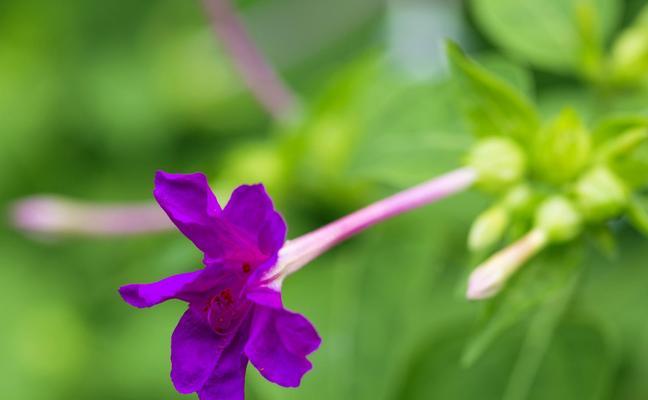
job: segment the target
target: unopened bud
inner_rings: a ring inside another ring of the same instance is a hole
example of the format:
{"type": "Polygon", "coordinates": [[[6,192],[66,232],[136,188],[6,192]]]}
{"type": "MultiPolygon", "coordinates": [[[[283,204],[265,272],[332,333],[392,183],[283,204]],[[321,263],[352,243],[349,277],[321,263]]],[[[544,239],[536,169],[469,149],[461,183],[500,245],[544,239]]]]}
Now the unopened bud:
{"type": "Polygon", "coordinates": [[[609,168],[602,166],[598,166],[586,173],[576,184],[574,192],[578,206],[588,220],[597,221],[602,221],[616,216],[621,213],[627,205],[628,199],[628,194],[624,184],[609,168]]]}
{"type": "Polygon", "coordinates": [[[501,191],[506,188],[519,181],[525,173],[526,167],[526,156],[518,144],[511,140],[503,137],[491,137],[479,141],[469,154],[468,159],[468,165],[478,172],[478,179],[477,184],[487,191],[496,192],[501,191]]]}
{"type": "Polygon", "coordinates": [[[547,244],[547,238],[546,233],[539,229],[534,229],[516,242],[496,253],[473,271],[469,278],[468,286],[466,295],[468,299],[482,299],[491,297],[498,293],[510,277],[527,261],[547,244]]]}
{"type": "Polygon", "coordinates": [[[534,148],[534,167],[538,174],[550,182],[555,183],[565,182],[575,177],[583,168],[589,159],[591,147],[590,135],[574,110],[567,108],[562,111],[555,119],[538,134],[534,148]]]}
{"type": "Polygon", "coordinates": [[[470,231],[468,241],[468,246],[471,251],[478,251],[490,247],[501,239],[509,223],[509,216],[507,210],[501,206],[494,206],[479,215],[472,225],[470,231]]]}
{"type": "Polygon", "coordinates": [[[511,212],[518,212],[522,211],[526,209],[531,205],[533,198],[533,193],[531,189],[528,184],[523,183],[516,186],[509,190],[504,197],[503,202],[504,206],[511,212]]]}
{"type": "Polygon", "coordinates": [[[568,241],[576,237],[582,231],[582,217],[572,202],[563,196],[554,196],[545,200],[539,207],[536,213],[535,220],[535,226],[547,234],[549,241],[554,242],[561,242],[568,241]]]}
{"type": "Polygon", "coordinates": [[[631,83],[646,77],[648,69],[648,8],[646,11],[642,12],[633,25],[622,33],[614,44],[612,50],[612,70],[615,78],[618,82],[626,84],[631,83]]]}

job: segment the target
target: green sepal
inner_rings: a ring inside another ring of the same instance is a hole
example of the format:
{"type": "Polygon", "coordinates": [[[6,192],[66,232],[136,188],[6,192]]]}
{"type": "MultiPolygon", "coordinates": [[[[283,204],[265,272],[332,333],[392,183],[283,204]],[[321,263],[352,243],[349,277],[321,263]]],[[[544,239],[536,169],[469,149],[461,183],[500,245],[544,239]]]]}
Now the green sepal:
{"type": "Polygon", "coordinates": [[[582,232],[583,224],[583,217],[573,202],[564,196],[556,195],[548,198],[541,203],[536,211],[535,220],[535,226],[546,233],[551,242],[566,242],[572,240],[582,232]]]}

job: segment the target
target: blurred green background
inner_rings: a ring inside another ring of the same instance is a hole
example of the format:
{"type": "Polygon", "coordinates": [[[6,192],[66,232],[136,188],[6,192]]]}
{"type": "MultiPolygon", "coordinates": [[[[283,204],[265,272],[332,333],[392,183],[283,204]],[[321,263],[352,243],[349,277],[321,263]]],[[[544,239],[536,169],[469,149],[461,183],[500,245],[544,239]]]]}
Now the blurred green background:
{"type": "MultiPolygon", "coordinates": [[[[534,98],[544,116],[552,116],[565,105],[574,107],[591,123],[608,111],[631,111],[648,115],[648,29],[638,28],[637,56],[621,86],[600,84],[600,60],[613,53],[615,40],[636,21],[644,1],[588,0],[397,1],[361,0],[240,0],[235,4],[256,42],[304,103],[302,118],[290,124],[274,123],[248,92],[215,37],[198,1],[68,0],[64,3],[41,0],[3,0],[0,4],[0,207],[33,193],[55,193],[93,202],[151,200],[153,174],[158,169],[180,172],[204,171],[223,200],[236,184],[263,181],[290,225],[289,236],[294,237],[371,201],[458,166],[472,139],[458,103],[463,96],[445,70],[442,39],[452,37],[488,68],[534,98]]],[[[285,282],[286,306],[311,318],[323,338],[323,347],[312,356],[314,367],[298,390],[274,387],[249,367],[247,390],[250,399],[648,399],[648,271],[646,239],[621,222],[614,226],[618,246],[607,258],[586,244],[584,253],[572,256],[559,248],[535,261],[503,297],[482,304],[463,299],[465,277],[477,260],[465,251],[469,225],[488,200],[478,193],[466,193],[383,224],[331,251],[285,282]],[[553,271],[568,271],[572,261],[583,267],[569,289],[554,290],[542,267],[559,265],[553,271]],[[524,279],[541,287],[527,291],[524,279]]],[[[150,310],[135,310],[121,301],[116,290],[122,283],[154,281],[167,275],[199,267],[200,254],[177,232],[119,238],[35,237],[13,230],[5,217],[0,235],[0,389],[5,399],[178,399],[169,378],[169,338],[184,305],[172,302],[150,310]]]]}

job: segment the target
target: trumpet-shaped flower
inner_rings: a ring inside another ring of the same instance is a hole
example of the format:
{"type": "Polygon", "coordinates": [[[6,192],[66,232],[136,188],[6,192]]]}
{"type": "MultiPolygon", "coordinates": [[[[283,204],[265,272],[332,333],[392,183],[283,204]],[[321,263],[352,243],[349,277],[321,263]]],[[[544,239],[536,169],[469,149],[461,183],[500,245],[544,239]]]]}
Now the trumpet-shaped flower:
{"type": "Polygon", "coordinates": [[[188,306],[171,337],[171,378],[177,390],[182,393],[197,392],[202,400],[226,400],[243,399],[245,371],[249,360],[266,379],[283,386],[292,387],[298,386],[303,375],[312,368],[306,357],[320,346],[320,338],[311,323],[301,315],[284,309],[281,298],[280,286],[267,279],[269,269],[276,265],[279,250],[285,242],[286,226],[280,214],[274,210],[272,202],[261,184],[240,186],[233,193],[227,205],[222,209],[210,188],[204,175],[198,173],[185,175],[160,172],[156,175],[154,195],[160,205],[180,231],[204,253],[202,270],[175,275],[154,283],[126,285],[120,288],[120,293],[126,302],[138,308],[150,307],[170,299],[184,300],[188,306]]]}

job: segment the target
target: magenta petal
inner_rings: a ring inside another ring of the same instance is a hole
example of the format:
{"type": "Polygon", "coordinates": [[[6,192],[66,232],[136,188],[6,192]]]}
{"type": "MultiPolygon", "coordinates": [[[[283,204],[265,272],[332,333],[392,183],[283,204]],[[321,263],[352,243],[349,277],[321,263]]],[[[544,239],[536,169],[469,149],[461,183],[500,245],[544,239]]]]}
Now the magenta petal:
{"type": "Polygon", "coordinates": [[[190,272],[174,275],[157,282],[145,284],[131,284],[123,286],[119,289],[119,293],[126,302],[134,307],[143,308],[150,307],[170,299],[177,298],[183,298],[182,294],[186,287],[196,281],[204,270],[190,272]]]}
{"type": "Polygon", "coordinates": [[[207,182],[206,176],[201,173],[185,174],[174,174],[158,171],[155,178],[155,186],[154,195],[157,201],[181,232],[191,240],[198,248],[211,257],[215,258],[221,256],[223,247],[215,237],[214,233],[217,229],[217,219],[221,212],[219,205],[207,182]]]}
{"type": "Polygon", "coordinates": [[[279,213],[273,211],[269,216],[259,232],[258,243],[259,250],[264,254],[269,255],[277,254],[283,245],[286,239],[287,227],[285,222],[279,213]]]}
{"type": "Polygon", "coordinates": [[[223,215],[226,220],[235,226],[254,242],[261,252],[266,255],[274,255],[284,243],[286,234],[286,225],[282,218],[274,209],[273,203],[262,184],[239,186],[232,194],[230,200],[223,211],[223,215]]]}
{"type": "Polygon", "coordinates": [[[280,294],[272,295],[270,290],[257,292],[251,299],[253,301],[257,300],[266,305],[259,304],[255,307],[249,339],[245,347],[245,352],[252,363],[265,378],[282,386],[291,387],[299,386],[302,376],[312,368],[311,362],[305,357],[319,347],[321,340],[311,323],[301,315],[275,306],[280,303],[280,294]]]}
{"type": "Polygon", "coordinates": [[[260,286],[251,291],[247,294],[247,298],[255,304],[268,307],[279,310],[283,310],[283,306],[280,292],[264,286],[260,286]]]}
{"type": "Polygon", "coordinates": [[[244,400],[244,390],[245,376],[248,360],[242,351],[248,338],[249,320],[242,325],[232,341],[223,352],[205,385],[198,392],[200,400],[244,400]]]}
{"type": "Polygon", "coordinates": [[[210,327],[189,308],[183,315],[173,333],[171,341],[171,357],[172,365],[171,378],[178,392],[186,394],[194,392],[202,388],[217,363],[222,352],[232,339],[232,335],[227,336],[214,334],[210,327]]]}

